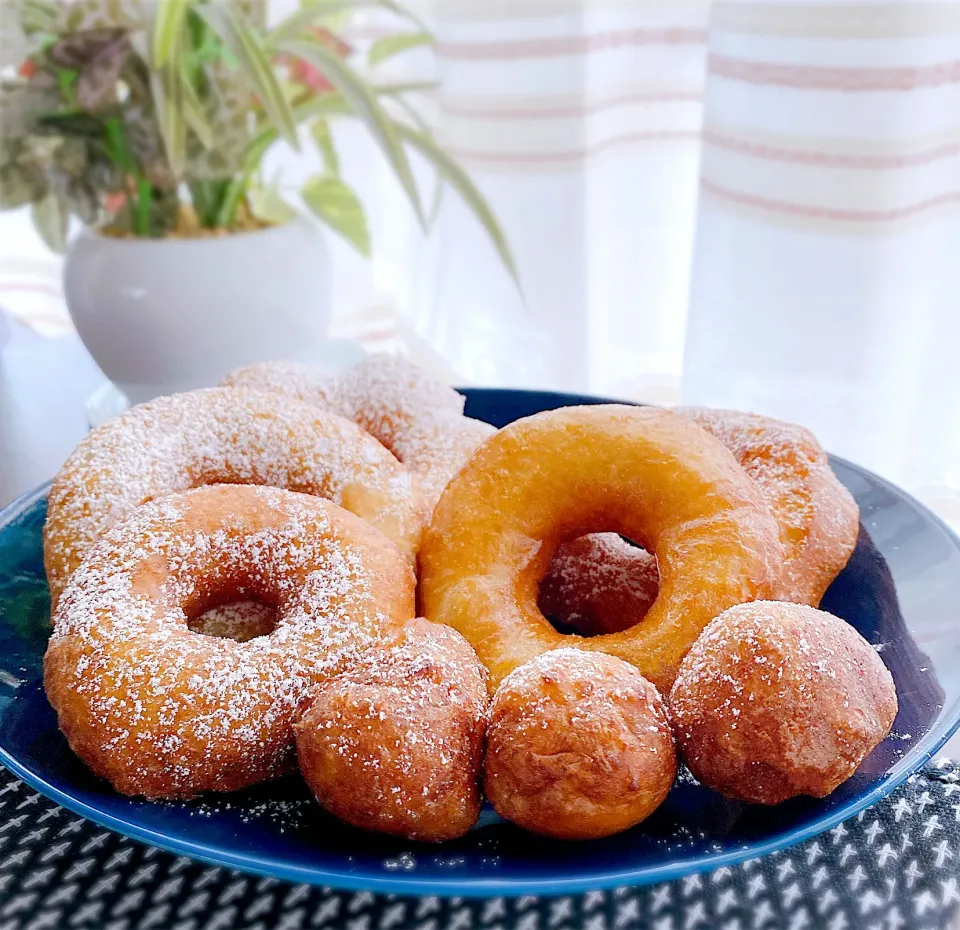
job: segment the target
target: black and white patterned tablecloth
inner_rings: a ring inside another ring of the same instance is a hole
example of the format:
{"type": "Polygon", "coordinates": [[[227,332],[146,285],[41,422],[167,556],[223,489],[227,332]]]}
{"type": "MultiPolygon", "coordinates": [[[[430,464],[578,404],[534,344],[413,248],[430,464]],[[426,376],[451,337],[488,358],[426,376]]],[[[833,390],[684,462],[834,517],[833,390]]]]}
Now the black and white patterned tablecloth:
{"type": "Polygon", "coordinates": [[[255,877],[203,864],[136,843],[79,818],[39,795],[0,767],[0,930],[621,930],[945,930],[960,930],[960,766],[945,761],[931,764],[881,804],[795,848],[734,867],[655,886],[543,898],[440,899],[343,892],[255,877]]]}

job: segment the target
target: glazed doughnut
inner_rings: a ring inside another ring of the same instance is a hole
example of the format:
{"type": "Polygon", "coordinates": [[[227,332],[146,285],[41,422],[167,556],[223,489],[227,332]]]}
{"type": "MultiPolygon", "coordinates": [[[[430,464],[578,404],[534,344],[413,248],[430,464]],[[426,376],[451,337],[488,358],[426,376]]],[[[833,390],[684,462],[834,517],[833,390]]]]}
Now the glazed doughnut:
{"type": "Polygon", "coordinates": [[[561,545],[540,585],[538,605],[543,613],[584,636],[621,632],[632,626],[644,617],[656,598],[659,590],[659,573],[655,556],[643,549],[630,544],[614,533],[593,533],[561,545]]]}
{"type": "Polygon", "coordinates": [[[809,606],[778,602],[756,602],[731,608],[712,621],[685,658],[669,699],[681,755],[698,781],[732,798],[774,805],[797,795],[826,796],[848,778],[888,733],[898,710],[893,679],[874,649],[845,621],[809,606]]]}
{"type": "MultiPolygon", "coordinates": [[[[776,520],[785,556],[777,598],[815,606],[852,555],[859,533],[859,511],[854,499],[833,473],[824,450],[809,431],[800,426],[749,413],[701,408],[678,408],[674,411],[696,422],[724,444],[754,481],[776,520]]],[[[657,584],[653,557],[619,547],[576,541],[558,552],[559,565],[554,565],[544,582],[550,614],[585,635],[620,628],[624,621],[624,600],[634,598],[638,609],[655,596],[657,584]],[[613,584],[617,577],[623,578],[619,591],[613,584]]],[[[640,618],[645,611],[637,609],[633,616],[640,618]]]]}
{"type": "Polygon", "coordinates": [[[100,538],[71,578],[56,608],[54,629],[44,660],[44,687],[72,750],[96,773],[123,794],[162,798],[187,798],[203,791],[233,791],[289,771],[295,761],[293,724],[310,689],[358,661],[364,652],[397,635],[414,610],[414,579],[410,563],[388,539],[367,522],[323,499],[273,488],[214,485],[161,498],[137,508],[100,538]],[[275,607],[277,618],[274,631],[243,643],[191,632],[188,621],[220,600],[249,597],[275,607]]]}
{"type": "Polygon", "coordinates": [[[370,651],[360,663],[320,688],[296,730],[301,772],[321,806],[359,828],[430,841],[450,840],[465,833],[475,824],[481,809],[480,772],[487,703],[486,674],[469,644],[451,628],[418,620],[408,625],[401,643],[391,649],[370,651]]]}
{"type": "Polygon", "coordinates": [[[366,430],[416,473],[427,507],[431,510],[448,482],[475,450],[496,429],[486,423],[463,416],[464,397],[447,385],[432,378],[402,357],[375,353],[340,374],[330,375],[293,362],[268,362],[239,369],[225,379],[223,384],[276,391],[338,412],[366,430]]]}
{"type": "Polygon", "coordinates": [[[755,485],[716,439],[689,421],[668,411],[619,405],[562,408],[516,421],[489,438],[447,487],[433,515],[420,552],[420,598],[426,618],[452,625],[469,640],[490,672],[494,689],[508,673],[544,652],[566,645],[609,653],[630,662],[663,691],[670,687],[684,655],[706,624],[729,605],[771,596],[784,558],[775,524],[755,485]],[[557,633],[537,607],[537,586],[561,542],[598,530],[614,531],[635,540],[657,556],[661,590],[643,623],[622,632],[587,638],[557,633]]]}
{"type": "Polygon", "coordinates": [[[628,663],[608,655],[564,648],[543,654],[505,677],[491,703],[485,766],[485,791],[498,814],[533,832],[561,839],[589,839],[611,835],[641,822],[661,804],[672,787],[677,769],[675,749],[665,706],[656,688],[628,663]]]}
{"type": "Polygon", "coordinates": [[[412,557],[416,552],[424,518],[410,473],[367,434],[342,417],[266,392],[216,388],[163,397],[136,407],[93,431],[79,444],[56,477],[50,491],[44,535],[44,560],[54,605],[90,544],[144,500],[205,484],[236,483],[278,486],[327,498],[373,523],[412,557]]]}
{"type": "Polygon", "coordinates": [[[859,509],[851,494],[839,481],[830,466],[825,452],[810,431],[800,426],[751,413],[690,407],[677,410],[720,440],[759,487],[762,496],[776,519],[785,557],[778,599],[816,607],[831,583],[847,563],[855,548],[859,531],[859,509]]]}

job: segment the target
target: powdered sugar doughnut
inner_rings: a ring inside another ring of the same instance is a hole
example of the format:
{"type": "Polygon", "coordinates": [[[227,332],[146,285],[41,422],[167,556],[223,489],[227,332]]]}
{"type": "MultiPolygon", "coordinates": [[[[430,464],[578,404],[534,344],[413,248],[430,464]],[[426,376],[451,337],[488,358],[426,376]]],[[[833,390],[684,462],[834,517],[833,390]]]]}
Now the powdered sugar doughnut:
{"type": "Polygon", "coordinates": [[[642,548],[632,545],[615,533],[596,533],[581,537],[560,546],[539,589],[539,608],[546,616],[554,618],[582,635],[589,636],[620,632],[632,626],[644,617],[656,598],[659,590],[659,574],[656,557],[642,548]]]}
{"type": "Polygon", "coordinates": [[[499,814],[533,832],[564,839],[588,839],[611,835],[637,824],[655,810],[668,795],[676,774],[676,753],[665,706],[656,688],[628,663],[608,655],[558,648],[513,671],[499,686],[491,704],[485,767],[485,792],[499,814]]]}
{"type": "Polygon", "coordinates": [[[44,685],[70,747],[90,768],[124,794],[171,798],[238,789],[289,770],[294,760],[294,723],[309,689],[358,661],[365,651],[396,635],[414,610],[414,576],[407,558],[369,523],[324,500],[274,488],[215,485],[161,498],[139,507],[102,536],[72,576],[58,604],[44,664],[44,685]],[[188,622],[219,600],[249,597],[276,606],[276,627],[271,633],[244,642],[192,633],[188,622]]]}
{"type": "Polygon", "coordinates": [[[488,700],[485,673],[469,643],[449,627],[417,620],[406,627],[401,643],[389,649],[369,651],[363,661],[319,689],[296,731],[301,772],[320,804],[340,818],[360,828],[431,841],[452,839],[465,833],[478,820],[481,804],[479,781],[488,700]]]}
{"type": "Polygon", "coordinates": [[[797,795],[826,796],[846,780],[889,731],[898,710],[894,681],[875,650],[846,621],[805,605],[760,601],[729,608],[709,625],[686,656],[670,695],[672,717],[682,756],[698,781],[728,796],[762,804],[775,804],[797,795]]]}
{"type": "Polygon", "coordinates": [[[337,412],[358,424],[384,445],[402,462],[415,472],[430,510],[446,485],[475,450],[496,429],[486,423],[463,416],[464,398],[449,386],[430,377],[401,356],[374,354],[341,373],[332,376],[293,362],[268,362],[239,369],[224,379],[224,384],[277,391],[337,412]]]}
{"type": "Polygon", "coordinates": [[[196,486],[226,482],[283,487],[327,498],[371,522],[412,557],[417,550],[424,516],[409,472],[368,435],[343,417],[266,392],[216,388],[163,397],[136,407],[95,430],[80,443],[56,477],[50,492],[44,539],[45,564],[54,604],[91,543],[135,507],[152,498],[196,486]]]}
{"type": "Polygon", "coordinates": [[[847,563],[855,548],[859,531],[859,509],[851,494],[839,481],[831,469],[825,452],[810,431],[798,425],[751,413],[690,407],[676,410],[722,441],[755,483],[777,522],[785,557],[777,599],[817,606],[829,586],[847,563]]]}

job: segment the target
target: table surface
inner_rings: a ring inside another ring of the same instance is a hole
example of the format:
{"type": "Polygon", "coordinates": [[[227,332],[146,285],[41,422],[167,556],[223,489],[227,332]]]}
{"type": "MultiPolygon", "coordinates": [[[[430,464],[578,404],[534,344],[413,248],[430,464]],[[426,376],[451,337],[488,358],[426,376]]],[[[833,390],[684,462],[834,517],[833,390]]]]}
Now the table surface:
{"type": "MultiPolygon", "coordinates": [[[[0,310],[0,506],[49,479],[88,429],[85,404],[88,397],[105,379],[76,337],[68,336],[54,339],[44,338],[15,323],[10,323],[0,310]]],[[[8,868],[6,861],[0,862],[0,885],[12,880],[9,895],[0,894],[0,904],[7,901],[3,906],[4,913],[18,901],[36,897],[31,887],[51,869],[39,868],[46,855],[39,847],[36,856],[31,852],[29,861],[22,859],[23,853],[17,852],[14,858],[18,860],[8,868]]],[[[609,912],[602,921],[598,915],[571,912],[572,926],[582,925],[582,921],[598,927],[619,927],[622,923],[618,909],[640,910],[647,919],[654,923],[665,915],[657,912],[661,892],[655,889],[648,895],[641,891],[638,898],[632,891],[625,897],[612,895],[604,907],[609,912]]],[[[931,873],[930,901],[940,906],[936,911],[937,922],[929,925],[938,929],[949,925],[960,930],[960,914],[955,914],[956,924],[947,917],[954,911],[949,902],[940,900],[941,885],[956,894],[956,881],[947,877],[945,886],[939,874],[931,873]]],[[[243,881],[240,877],[197,865],[189,867],[201,883],[215,880],[226,888],[243,881]]],[[[108,921],[106,913],[90,911],[90,920],[79,923],[77,927],[99,930],[108,925],[133,929],[140,922],[108,921]]],[[[524,904],[524,898],[516,905],[496,899],[506,910],[497,913],[493,925],[521,926],[527,914],[507,912],[524,904]]],[[[30,906],[37,918],[62,914],[57,893],[48,899],[32,901],[30,906]]],[[[111,864],[121,853],[125,856],[151,858],[155,850],[124,852],[129,844],[118,838],[111,840],[111,864]]],[[[325,892],[315,902],[313,893],[303,889],[302,897],[310,896],[311,910],[316,910],[316,915],[328,913],[333,905],[326,898],[333,893],[325,892]]],[[[346,914],[353,911],[355,902],[347,896],[340,899],[334,894],[343,913],[329,923],[322,921],[322,926],[340,927],[346,914]]],[[[742,876],[745,912],[742,916],[746,919],[752,914],[754,901],[750,901],[752,880],[749,874],[742,876]]],[[[373,907],[377,912],[376,919],[367,918],[386,927],[385,914],[378,913],[385,906],[396,908],[399,904],[382,903],[372,897],[363,907],[373,907]]],[[[84,902],[82,911],[101,906],[87,899],[97,888],[82,889],[78,887],[78,893],[84,902]]],[[[684,906],[673,916],[671,926],[681,926],[688,921],[691,912],[684,906]]],[[[461,926],[461,915],[454,914],[459,904],[449,914],[443,913],[442,926],[461,926]]],[[[16,840],[18,850],[27,842],[33,843],[34,831],[6,838],[16,840]]],[[[87,845],[102,834],[92,827],[84,827],[82,836],[87,845]]],[[[492,902],[468,916],[487,926],[484,920],[492,902]]],[[[960,736],[946,748],[947,755],[960,756],[960,736]]],[[[170,865],[171,871],[179,869],[184,861],[165,856],[159,861],[170,865]]],[[[254,897],[263,895],[263,889],[251,879],[249,891],[254,897]]],[[[784,864],[772,862],[763,867],[778,875],[784,864]]],[[[677,883],[678,908],[682,897],[688,893],[685,885],[677,883]]],[[[218,906],[215,917],[230,915],[231,920],[239,918],[240,913],[224,912],[218,906]]],[[[588,896],[576,903],[576,907],[593,907],[592,898],[588,896]]],[[[259,929],[263,924],[256,920],[235,925],[259,929]]],[[[898,926],[927,926],[922,918],[916,923],[908,921],[898,926]]],[[[121,908],[126,898],[122,893],[112,907],[121,908]]],[[[52,804],[49,816],[65,816],[52,804]]],[[[541,910],[543,919],[551,919],[553,911],[541,910]]],[[[0,918],[0,925],[20,928],[20,924],[4,923],[0,918]]],[[[816,891],[812,886],[808,891],[812,901],[816,896],[816,891]]],[[[287,916],[279,911],[274,916],[282,921],[287,916]]],[[[193,901],[197,894],[189,894],[184,900],[193,901]]],[[[596,903],[597,908],[606,896],[601,894],[596,903]]],[[[918,899],[913,897],[908,908],[915,906],[918,899]]],[[[565,921],[560,921],[557,928],[569,926],[565,921]]],[[[0,806],[6,806],[6,798],[0,798],[0,806]]],[[[957,819],[960,824],[960,806],[957,806],[957,819]]],[[[903,889],[901,893],[912,893],[915,889],[903,889]]],[[[259,908],[260,904],[250,903],[249,908],[259,908]]],[[[207,917],[213,918],[214,911],[208,911],[207,917]]],[[[923,915],[929,920],[935,913],[923,915]]],[[[951,785],[944,790],[956,791],[951,785]]],[[[960,845],[956,851],[960,861],[960,845]]],[[[900,892],[891,899],[901,898],[900,892]]],[[[4,795],[11,789],[5,786],[4,795]]],[[[7,828],[0,825],[0,833],[7,828]]],[[[778,915],[786,920],[786,913],[778,915]]]]}

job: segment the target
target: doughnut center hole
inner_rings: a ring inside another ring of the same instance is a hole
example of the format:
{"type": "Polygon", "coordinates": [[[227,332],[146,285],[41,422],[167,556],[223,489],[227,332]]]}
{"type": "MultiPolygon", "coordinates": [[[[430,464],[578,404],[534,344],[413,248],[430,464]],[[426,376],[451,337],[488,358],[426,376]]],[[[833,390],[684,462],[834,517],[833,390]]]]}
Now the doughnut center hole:
{"type": "Polygon", "coordinates": [[[538,606],[551,625],[561,633],[593,636],[621,632],[641,622],[656,598],[659,590],[659,573],[655,556],[624,536],[607,532],[578,537],[559,546],[547,571],[539,585],[538,606]]]}
{"type": "Polygon", "coordinates": [[[230,639],[241,643],[270,634],[276,627],[278,619],[277,608],[260,600],[247,597],[242,599],[225,600],[204,606],[202,611],[188,618],[187,626],[193,632],[212,637],[230,639]]]}

